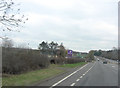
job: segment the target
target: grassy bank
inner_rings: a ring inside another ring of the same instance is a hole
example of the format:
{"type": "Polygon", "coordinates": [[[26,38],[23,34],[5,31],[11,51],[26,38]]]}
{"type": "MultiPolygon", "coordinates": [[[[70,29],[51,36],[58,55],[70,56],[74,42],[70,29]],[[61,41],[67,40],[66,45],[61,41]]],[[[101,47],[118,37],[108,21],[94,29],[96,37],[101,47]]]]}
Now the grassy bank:
{"type": "Polygon", "coordinates": [[[60,67],[66,67],[73,68],[79,66],[81,66],[87,63],[88,62],[79,62],[81,63],[69,64],[60,65],[60,67]]]}
{"type": "Polygon", "coordinates": [[[53,67],[53,66],[48,67],[50,68],[44,69],[33,71],[26,73],[18,75],[13,75],[9,77],[3,77],[2,81],[2,85],[5,86],[19,86],[28,85],[32,83],[34,83],[41,80],[54,76],[63,72],[63,70],[58,69],[53,67]]]}
{"type": "Polygon", "coordinates": [[[58,69],[58,67],[64,68],[67,67],[71,68],[84,65],[85,64],[87,64],[85,62],[81,62],[81,63],[72,64],[58,65],[50,65],[50,67],[48,68],[39,70],[33,71],[26,73],[18,75],[11,75],[8,77],[3,77],[2,82],[3,86],[23,86],[27,85],[32,84],[45,79],[50,77],[54,77],[54,76],[64,72],[66,70],[58,69]]]}

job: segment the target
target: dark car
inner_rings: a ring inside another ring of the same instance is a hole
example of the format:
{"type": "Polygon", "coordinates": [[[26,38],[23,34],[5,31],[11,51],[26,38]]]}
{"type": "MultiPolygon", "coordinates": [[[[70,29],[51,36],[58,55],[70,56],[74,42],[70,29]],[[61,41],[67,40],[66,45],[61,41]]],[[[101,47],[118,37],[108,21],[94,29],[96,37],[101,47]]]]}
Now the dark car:
{"type": "Polygon", "coordinates": [[[107,64],[107,61],[103,61],[103,64],[107,64]]]}

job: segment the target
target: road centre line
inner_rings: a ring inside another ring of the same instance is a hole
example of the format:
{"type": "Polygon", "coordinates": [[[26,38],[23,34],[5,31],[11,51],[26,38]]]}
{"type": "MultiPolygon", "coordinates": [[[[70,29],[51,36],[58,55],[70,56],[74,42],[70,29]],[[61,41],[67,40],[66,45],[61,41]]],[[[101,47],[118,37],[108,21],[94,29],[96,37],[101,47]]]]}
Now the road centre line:
{"type": "MultiPolygon", "coordinates": [[[[82,75],[84,76],[85,75],[92,69],[95,64],[82,75]]],[[[73,86],[76,84],[74,83],[70,84],[73,86]]],[[[77,81],[81,80],[79,79],[75,80],[77,81]]],[[[81,79],[82,77],[83,76],[80,77],[81,79]]],[[[96,62],[95,61],[95,63],[96,63],[96,62]]]]}
{"type": "Polygon", "coordinates": [[[77,81],[81,80],[79,79],[75,80],[77,81]]]}
{"type": "Polygon", "coordinates": [[[79,71],[88,65],[89,63],[85,65],[80,68],[72,73],[61,80],[54,84],[49,88],[51,88],[59,84],[68,78],[73,75],[77,72],[79,71]]]}
{"type": "Polygon", "coordinates": [[[83,74],[85,75],[95,66],[96,62],[95,62],[93,66],[87,71],[83,74]]]}
{"type": "Polygon", "coordinates": [[[76,84],[74,83],[73,83],[69,86],[74,86],[76,84]]]}
{"type": "Polygon", "coordinates": [[[83,76],[85,75],[84,73],[83,76]]]}
{"type": "Polygon", "coordinates": [[[83,76],[80,76],[81,79],[83,76]]]}

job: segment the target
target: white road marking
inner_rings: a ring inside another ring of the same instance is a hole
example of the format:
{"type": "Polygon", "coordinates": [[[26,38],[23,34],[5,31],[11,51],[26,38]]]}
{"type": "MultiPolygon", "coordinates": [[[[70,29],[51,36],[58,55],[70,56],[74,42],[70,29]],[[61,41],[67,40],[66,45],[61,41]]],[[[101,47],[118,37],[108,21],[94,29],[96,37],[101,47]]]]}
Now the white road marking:
{"type": "Polygon", "coordinates": [[[85,75],[84,73],[83,76],[85,75]]]}
{"type": "Polygon", "coordinates": [[[95,63],[89,70],[88,68],[88,72],[87,70],[83,75],[86,75],[93,67],[96,63],[95,61],[95,63]]]}
{"type": "Polygon", "coordinates": [[[73,83],[69,86],[74,86],[76,84],[74,83],[73,83]]]}
{"type": "Polygon", "coordinates": [[[113,71],[118,72],[118,69],[115,69],[119,67],[115,67],[118,65],[108,64],[107,67],[111,68],[113,71]]]}
{"type": "Polygon", "coordinates": [[[82,69],[88,65],[89,64],[87,64],[83,66],[69,75],[64,78],[51,86],[50,88],[51,88],[59,84],[74,74],[82,69]]]}
{"type": "Polygon", "coordinates": [[[75,80],[77,81],[81,80],[79,79],[75,80]]]}
{"type": "Polygon", "coordinates": [[[82,78],[84,76],[79,77],[82,78]]]}
{"type": "MultiPolygon", "coordinates": [[[[96,63],[95,61],[95,64],[83,74],[84,75],[79,78],[81,78],[89,72],[93,67],[96,63]]],[[[74,86],[76,84],[74,83],[72,84],[70,84],[74,86]]],[[[75,80],[77,81],[81,80],[79,79],[75,80]]]]}

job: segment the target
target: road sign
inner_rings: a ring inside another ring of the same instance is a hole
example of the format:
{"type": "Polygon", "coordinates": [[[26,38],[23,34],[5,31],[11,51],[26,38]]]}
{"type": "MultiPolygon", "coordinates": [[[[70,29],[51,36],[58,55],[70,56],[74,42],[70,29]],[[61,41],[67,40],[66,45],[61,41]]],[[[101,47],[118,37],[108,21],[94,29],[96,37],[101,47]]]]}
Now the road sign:
{"type": "Polygon", "coordinates": [[[68,54],[71,55],[72,55],[72,50],[68,50],[68,54]]]}
{"type": "Polygon", "coordinates": [[[73,54],[72,50],[68,50],[68,57],[71,58],[72,58],[72,54],[73,54]]]}

